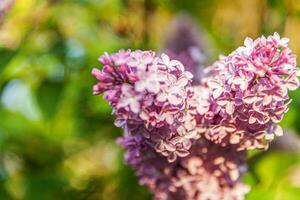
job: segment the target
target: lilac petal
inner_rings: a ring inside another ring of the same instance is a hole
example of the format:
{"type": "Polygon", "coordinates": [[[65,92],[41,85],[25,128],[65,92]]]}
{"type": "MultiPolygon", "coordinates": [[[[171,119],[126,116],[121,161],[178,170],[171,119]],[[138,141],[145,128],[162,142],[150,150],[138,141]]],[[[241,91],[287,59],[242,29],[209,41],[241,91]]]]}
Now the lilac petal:
{"type": "Polygon", "coordinates": [[[142,111],[141,111],[140,115],[139,115],[141,119],[146,121],[149,120],[149,116],[146,112],[142,111]]]}
{"type": "Polygon", "coordinates": [[[171,143],[166,143],[164,144],[167,151],[175,151],[176,150],[175,146],[171,143]]]}
{"type": "Polygon", "coordinates": [[[240,77],[235,77],[232,81],[234,84],[238,85],[242,85],[244,83],[244,79],[243,79],[240,77]]]}
{"type": "Polygon", "coordinates": [[[186,134],[186,130],[183,126],[179,126],[177,129],[177,133],[181,136],[184,136],[186,134]]]}
{"type": "Polygon", "coordinates": [[[217,104],[220,106],[224,106],[229,103],[229,101],[225,99],[220,99],[222,100],[217,100],[217,104]]]}
{"type": "Polygon", "coordinates": [[[151,81],[149,85],[147,85],[147,90],[150,92],[152,92],[156,94],[160,91],[160,84],[156,81],[151,81]]]}
{"type": "Polygon", "coordinates": [[[226,109],[225,107],[226,112],[230,115],[234,113],[234,103],[232,102],[228,102],[226,105],[226,109]]]}
{"type": "Polygon", "coordinates": [[[189,79],[190,80],[194,78],[194,76],[191,72],[187,71],[184,72],[185,77],[189,79]]]}
{"type": "Polygon", "coordinates": [[[186,134],[185,138],[190,139],[196,138],[196,137],[198,134],[196,130],[192,131],[191,131],[186,134]]]}
{"type": "Polygon", "coordinates": [[[254,103],[257,99],[257,97],[255,96],[247,96],[243,98],[243,100],[246,104],[250,104],[254,103]]]}
{"type": "Polygon", "coordinates": [[[170,163],[174,162],[177,158],[177,154],[175,152],[171,152],[167,158],[168,162],[170,163]]]}
{"type": "Polygon", "coordinates": [[[174,121],[174,117],[170,114],[166,114],[166,117],[165,118],[167,123],[171,125],[171,123],[172,125],[174,121]]]}
{"type": "Polygon", "coordinates": [[[206,111],[209,111],[209,106],[198,106],[196,109],[199,114],[202,115],[208,112],[206,111]]]}
{"type": "Polygon", "coordinates": [[[249,37],[246,37],[245,41],[244,39],[244,45],[247,47],[252,47],[253,43],[253,39],[249,37]]]}
{"type": "Polygon", "coordinates": [[[183,87],[187,85],[189,80],[189,79],[185,77],[181,77],[177,82],[178,86],[183,87]]]}
{"type": "Polygon", "coordinates": [[[263,99],[263,105],[268,105],[272,102],[273,98],[273,96],[271,95],[266,95],[263,99]]]}
{"type": "Polygon", "coordinates": [[[299,86],[299,81],[297,77],[292,80],[288,80],[285,85],[286,85],[287,89],[292,91],[297,89],[299,86]]]}
{"type": "Polygon", "coordinates": [[[177,150],[176,153],[179,157],[185,157],[189,155],[190,154],[189,151],[185,150],[177,150]]]}
{"type": "Polygon", "coordinates": [[[281,126],[277,125],[275,128],[274,133],[276,136],[282,136],[283,134],[283,130],[281,126]]]}
{"type": "Polygon", "coordinates": [[[263,105],[261,100],[254,102],[252,106],[253,110],[259,113],[262,111],[263,107],[262,105],[263,105]]]}
{"type": "Polygon", "coordinates": [[[170,61],[170,60],[169,56],[163,53],[161,56],[163,62],[168,65],[170,61]]]}
{"type": "Polygon", "coordinates": [[[161,151],[165,150],[165,146],[162,140],[160,140],[157,144],[156,142],[155,149],[157,152],[163,152],[161,151]]]}
{"type": "Polygon", "coordinates": [[[271,117],[271,121],[274,123],[279,123],[282,119],[282,117],[274,115],[274,116],[271,117]]]}
{"type": "Polygon", "coordinates": [[[216,88],[213,92],[213,96],[215,99],[219,97],[220,97],[223,92],[223,88],[216,88]]]}
{"type": "Polygon", "coordinates": [[[239,177],[239,172],[236,168],[235,170],[231,170],[229,171],[229,175],[231,179],[231,180],[236,181],[239,177]]]}
{"type": "Polygon", "coordinates": [[[101,74],[101,70],[97,69],[98,68],[93,68],[91,74],[96,77],[100,74],[101,74]]]}
{"type": "Polygon", "coordinates": [[[181,71],[184,71],[184,67],[183,66],[179,61],[175,60],[171,60],[170,62],[170,66],[174,67],[181,71]]]}
{"type": "Polygon", "coordinates": [[[142,82],[137,82],[135,85],[135,90],[138,92],[143,92],[145,89],[145,84],[142,82]]]}
{"type": "Polygon", "coordinates": [[[195,119],[191,119],[193,120],[187,121],[185,122],[184,126],[187,131],[189,131],[195,128],[196,124],[196,120],[195,119]]]}
{"type": "Polygon", "coordinates": [[[132,101],[130,104],[130,109],[133,111],[131,112],[138,113],[140,110],[140,103],[137,101],[132,101]]]}
{"type": "Polygon", "coordinates": [[[249,119],[249,124],[254,124],[255,123],[257,119],[255,117],[254,118],[252,114],[249,119]]]}
{"type": "Polygon", "coordinates": [[[127,64],[131,67],[135,67],[139,65],[139,61],[135,59],[133,59],[127,62],[127,64]]]}
{"type": "Polygon", "coordinates": [[[186,149],[187,150],[191,148],[192,144],[191,140],[189,139],[184,139],[182,142],[182,144],[185,150],[186,149]]]}
{"type": "Polygon", "coordinates": [[[232,132],[236,131],[236,127],[232,125],[227,125],[229,126],[225,126],[224,128],[226,131],[227,132],[232,132]]]}
{"type": "Polygon", "coordinates": [[[128,84],[123,84],[121,88],[121,90],[123,94],[127,94],[131,93],[132,89],[132,86],[128,84]]]}
{"type": "Polygon", "coordinates": [[[166,94],[161,92],[161,93],[158,94],[156,100],[157,98],[157,101],[161,102],[165,102],[167,99],[167,95],[166,94]]]}
{"type": "Polygon", "coordinates": [[[235,134],[231,136],[230,139],[230,143],[233,144],[238,144],[239,143],[241,138],[240,135],[236,134],[235,134]]]}
{"type": "Polygon", "coordinates": [[[176,96],[176,94],[173,94],[168,96],[168,101],[173,105],[178,105],[182,103],[182,99],[181,98],[176,96]]]}
{"type": "Polygon", "coordinates": [[[207,83],[207,85],[211,88],[219,88],[220,87],[220,83],[214,80],[209,80],[207,83]]]}
{"type": "Polygon", "coordinates": [[[266,133],[265,138],[267,141],[272,141],[274,138],[274,134],[273,133],[269,134],[271,133],[266,133]]]}

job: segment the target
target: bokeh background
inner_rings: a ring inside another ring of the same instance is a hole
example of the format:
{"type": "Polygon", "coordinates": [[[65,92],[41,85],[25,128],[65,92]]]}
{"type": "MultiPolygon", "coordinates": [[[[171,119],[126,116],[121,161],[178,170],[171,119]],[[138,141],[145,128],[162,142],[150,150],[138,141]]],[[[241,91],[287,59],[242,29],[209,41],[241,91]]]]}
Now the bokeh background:
{"type": "MultiPolygon", "coordinates": [[[[300,56],[300,0],[294,0],[120,0],[0,0],[0,200],[51,200],[55,199],[124,200],[150,200],[151,196],[146,188],[139,186],[132,170],[123,163],[123,151],[114,141],[122,132],[114,126],[110,108],[101,96],[92,96],[91,88],[95,81],[90,74],[92,67],[100,67],[97,59],[104,51],[113,52],[121,48],[161,50],[169,34],[168,27],[181,14],[189,15],[201,29],[199,35],[205,43],[204,48],[208,64],[217,58],[219,54],[227,54],[241,44],[246,36],[254,37],[271,34],[275,31],[291,39],[290,46],[296,54],[300,56]]],[[[248,157],[249,172],[244,179],[253,188],[247,196],[247,200],[300,200],[300,143],[298,137],[300,133],[300,89],[290,94],[294,100],[288,113],[282,123],[287,133],[267,152],[251,152],[248,157]]]]}

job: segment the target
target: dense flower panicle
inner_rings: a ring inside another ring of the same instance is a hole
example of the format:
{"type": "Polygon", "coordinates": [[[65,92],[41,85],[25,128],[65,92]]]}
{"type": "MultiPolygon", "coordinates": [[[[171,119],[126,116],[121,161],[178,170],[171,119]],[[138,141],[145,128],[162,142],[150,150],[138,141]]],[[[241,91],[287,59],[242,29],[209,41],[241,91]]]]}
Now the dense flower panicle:
{"type": "Polygon", "coordinates": [[[123,128],[128,127],[137,129],[139,134],[143,135],[156,151],[162,155],[167,157],[170,162],[174,161],[179,157],[183,157],[188,155],[193,142],[199,138],[201,133],[201,128],[196,126],[195,116],[191,113],[190,102],[195,92],[192,92],[191,83],[193,76],[190,72],[184,71],[184,67],[179,61],[170,59],[167,55],[163,54],[158,58],[153,51],[126,51],[122,50],[117,53],[111,55],[105,54],[98,59],[104,66],[102,70],[94,68],[91,73],[100,81],[93,88],[94,94],[104,93],[106,100],[112,105],[114,109],[113,113],[117,116],[116,124],[123,128]]]}
{"type": "Polygon", "coordinates": [[[248,37],[245,41],[245,46],[239,48],[227,56],[221,56],[219,60],[205,70],[200,83],[192,86],[193,75],[185,70],[185,66],[179,61],[170,59],[165,53],[157,57],[153,51],[139,51],[122,50],[110,55],[106,53],[98,59],[103,65],[102,70],[94,68],[91,73],[99,81],[93,88],[93,94],[104,93],[105,98],[113,108],[113,113],[116,117],[115,125],[124,129],[124,136],[117,141],[126,149],[125,161],[134,168],[141,184],[148,186],[157,200],[175,200],[179,199],[194,200],[242,200],[249,190],[248,186],[241,182],[240,178],[246,170],[244,157],[248,149],[266,149],[270,141],[283,134],[282,128],[278,125],[287,111],[290,101],[287,91],[296,90],[299,86],[298,76],[300,72],[296,66],[296,57],[287,46],[288,38],[280,38],[276,32],[273,36],[259,38],[254,41],[248,37]]]}
{"type": "Polygon", "coordinates": [[[249,191],[249,187],[240,181],[241,175],[246,171],[245,160],[245,152],[238,152],[234,149],[230,147],[222,147],[205,139],[201,139],[193,145],[190,155],[184,158],[181,158],[172,163],[168,163],[165,159],[155,152],[151,146],[149,146],[145,140],[141,140],[137,135],[127,132],[126,135],[119,139],[119,143],[124,146],[127,151],[125,158],[127,162],[131,164],[136,171],[137,176],[140,178],[140,183],[149,187],[157,200],[179,200],[183,199],[188,200],[218,200],[222,199],[233,200],[239,200],[244,199],[245,194],[249,191]]]}
{"type": "Polygon", "coordinates": [[[288,108],[290,101],[288,95],[288,91],[297,89],[299,85],[298,77],[299,71],[296,65],[296,57],[287,46],[288,38],[280,38],[276,32],[273,36],[259,38],[254,41],[248,37],[245,41],[245,46],[239,48],[226,57],[222,57],[210,67],[206,69],[206,77],[202,83],[210,89],[212,102],[210,109],[214,116],[208,126],[210,130],[205,134],[206,138],[222,145],[237,145],[241,149],[266,148],[269,142],[276,136],[282,135],[282,129],[278,124],[282,119],[288,108]]]}

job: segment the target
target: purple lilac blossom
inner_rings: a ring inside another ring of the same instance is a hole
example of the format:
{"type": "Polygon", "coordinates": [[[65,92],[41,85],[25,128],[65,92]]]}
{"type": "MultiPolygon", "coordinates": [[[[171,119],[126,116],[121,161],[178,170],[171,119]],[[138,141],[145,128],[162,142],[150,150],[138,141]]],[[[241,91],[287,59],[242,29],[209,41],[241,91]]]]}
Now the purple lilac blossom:
{"type": "Polygon", "coordinates": [[[92,73],[99,81],[93,88],[94,95],[103,92],[105,99],[110,103],[113,108],[113,114],[117,115],[116,125],[123,128],[130,127],[138,128],[140,134],[144,136],[149,144],[160,154],[168,158],[168,162],[173,162],[179,157],[184,157],[188,155],[193,142],[198,139],[203,131],[201,126],[197,126],[196,120],[192,112],[196,112],[196,109],[190,107],[195,94],[200,92],[195,91],[191,88],[192,74],[184,70],[184,66],[177,60],[171,60],[165,53],[158,57],[151,51],[126,51],[122,50],[117,53],[111,55],[105,54],[98,59],[104,66],[102,70],[94,68],[92,73]]]}
{"type": "Polygon", "coordinates": [[[268,38],[262,37],[254,41],[248,37],[245,41],[245,46],[239,48],[226,57],[224,56],[218,61],[206,69],[200,84],[191,86],[193,75],[184,69],[184,65],[178,61],[170,59],[165,53],[157,57],[153,51],[121,51],[110,55],[106,53],[98,60],[104,65],[102,70],[94,68],[92,73],[99,81],[93,88],[93,94],[104,93],[105,98],[113,108],[113,113],[117,118],[115,122],[116,126],[123,128],[125,134],[118,141],[126,150],[125,159],[135,170],[141,184],[148,186],[157,200],[175,200],[179,199],[196,200],[213,200],[228,199],[241,200],[249,190],[248,186],[241,182],[240,178],[246,170],[244,158],[247,150],[266,148],[271,140],[276,136],[282,135],[282,129],[278,124],[288,109],[289,100],[288,91],[297,89],[299,85],[297,77],[299,73],[296,67],[296,57],[287,46],[288,39],[284,38],[280,39],[279,35],[276,33],[268,38]]]}
{"type": "Polygon", "coordinates": [[[219,200],[223,199],[230,200],[240,200],[244,199],[245,194],[249,191],[249,187],[241,182],[240,178],[246,172],[245,157],[245,151],[237,151],[233,148],[229,146],[225,147],[215,144],[203,138],[199,140],[193,145],[190,155],[184,158],[180,158],[172,163],[167,162],[162,156],[156,153],[143,137],[126,131],[126,134],[117,141],[127,150],[125,157],[126,161],[134,168],[139,179],[141,185],[147,185],[153,194],[155,199],[160,200],[219,200]]]}
{"type": "Polygon", "coordinates": [[[211,112],[212,118],[207,124],[208,131],[204,134],[206,138],[218,144],[224,145],[236,145],[238,150],[251,149],[263,149],[268,147],[269,142],[273,140],[275,136],[281,136],[283,133],[282,129],[278,124],[288,110],[288,106],[291,102],[287,92],[299,88],[299,81],[297,77],[299,74],[299,70],[296,66],[296,57],[287,46],[289,41],[287,38],[281,38],[275,33],[267,38],[263,36],[255,40],[248,38],[244,41],[245,46],[240,47],[236,50],[226,57],[222,57],[214,64],[206,69],[206,75],[201,84],[208,87],[210,91],[210,107],[209,112],[211,112]]]}

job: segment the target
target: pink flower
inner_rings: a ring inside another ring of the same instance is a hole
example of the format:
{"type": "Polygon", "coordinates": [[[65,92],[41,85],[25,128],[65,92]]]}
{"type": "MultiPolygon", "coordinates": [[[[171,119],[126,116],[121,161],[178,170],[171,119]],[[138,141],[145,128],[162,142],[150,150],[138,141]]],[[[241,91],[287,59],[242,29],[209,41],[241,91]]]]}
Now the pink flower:
{"type": "Polygon", "coordinates": [[[151,92],[157,94],[160,90],[161,85],[160,84],[159,82],[161,79],[157,74],[149,72],[142,72],[138,73],[139,80],[140,81],[136,82],[135,87],[136,91],[141,92],[146,91],[151,92]]]}
{"type": "Polygon", "coordinates": [[[122,94],[119,103],[117,104],[117,108],[124,108],[128,107],[133,113],[137,113],[141,110],[140,109],[139,97],[136,95],[135,94],[131,86],[126,84],[123,84],[121,90],[122,94]]]}
{"type": "Polygon", "coordinates": [[[247,37],[244,42],[244,44],[245,46],[240,47],[236,50],[239,54],[240,53],[246,57],[250,56],[252,52],[254,45],[254,43],[252,39],[248,37],[247,37]]]}
{"type": "Polygon", "coordinates": [[[126,50],[128,51],[123,50],[119,50],[119,52],[111,55],[111,57],[113,61],[116,65],[122,65],[127,63],[130,59],[131,54],[131,50],[126,50]]]}
{"type": "Polygon", "coordinates": [[[207,83],[208,87],[212,89],[213,91],[213,95],[212,95],[215,99],[221,96],[222,94],[225,90],[225,83],[221,80],[211,79],[213,80],[208,81],[207,83]]]}
{"type": "Polygon", "coordinates": [[[237,130],[235,126],[230,124],[225,126],[224,125],[220,125],[212,126],[210,130],[205,134],[206,138],[210,140],[216,142],[214,143],[219,143],[219,144],[223,142],[223,139],[237,130]]]}
{"type": "Polygon", "coordinates": [[[224,99],[218,99],[216,103],[223,108],[225,112],[229,115],[232,115],[234,113],[235,109],[235,103],[232,99],[228,99],[222,98],[224,99]]]}
{"type": "MultiPolygon", "coordinates": [[[[297,77],[299,74],[299,70],[296,66],[296,57],[287,46],[288,39],[284,38],[280,39],[279,35],[276,33],[272,36],[259,38],[255,40],[248,38],[245,41],[245,46],[239,48],[226,57],[223,57],[206,70],[206,76],[202,81],[202,85],[207,86],[211,90],[210,94],[213,101],[210,107],[211,111],[216,114],[208,121],[221,126],[226,126],[230,123],[235,125],[239,130],[244,132],[243,137],[235,141],[240,141],[236,145],[242,148],[258,148],[267,147],[268,143],[261,142],[264,138],[269,141],[273,139],[272,127],[281,121],[288,108],[288,91],[297,89],[299,86],[299,81],[297,77]]],[[[230,145],[230,134],[235,135],[235,131],[225,133],[222,131],[213,133],[208,139],[224,145],[230,145]]],[[[209,113],[210,111],[203,110],[209,113]]]]}
{"type": "Polygon", "coordinates": [[[253,149],[266,149],[274,138],[283,134],[283,130],[278,124],[283,118],[291,101],[287,92],[299,88],[299,70],[296,66],[296,57],[287,46],[288,38],[282,38],[276,33],[268,38],[263,36],[255,40],[246,37],[244,45],[227,56],[223,56],[211,66],[205,69],[199,85],[191,85],[193,77],[191,73],[184,70],[184,66],[178,60],[172,60],[166,55],[157,56],[151,51],[139,51],[122,50],[111,55],[106,53],[98,59],[104,66],[102,70],[94,68],[91,73],[98,81],[93,88],[93,94],[104,93],[105,98],[113,108],[113,113],[117,118],[115,124],[124,129],[124,136],[118,141],[126,150],[125,158],[126,162],[133,166],[142,184],[147,185],[157,199],[185,199],[189,200],[200,199],[243,199],[249,188],[239,181],[245,170],[245,151],[253,149]]]}
{"type": "Polygon", "coordinates": [[[193,96],[192,97],[189,101],[190,109],[195,108],[196,108],[196,112],[201,115],[203,115],[209,111],[211,105],[210,100],[210,92],[208,88],[200,86],[195,86],[197,87],[194,87],[190,90],[193,92],[193,96]]]}
{"type": "Polygon", "coordinates": [[[172,71],[176,71],[177,70],[182,72],[184,71],[184,67],[179,61],[175,60],[170,60],[169,56],[165,54],[162,54],[161,57],[158,62],[164,65],[172,71]]]}
{"type": "Polygon", "coordinates": [[[183,103],[183,101],[186,97],[186,93],[185,88],[191,80],[192,76],[189,75],[189,73],[183,73],[182,76],[181,76],[178,78],[172,74],[167,75],[167,76],[164,81],[164,85],[161,92],[157,95],[157,99],[159,102],[163,102],[167,101],[171,104],[174,105],[178,105],[183,103]]]}
{"type": "Polygon", "coordinates": [[[273,39],[275,43],[276,43],[281,47],[287,48],[289,42],[289,38],[280,38],[279,34],[276,32],[273,34],[273,37],[269,37],[273,39]]]}
{"type": "Polygon", "coordinates": [[[248,85],[254,77],[253,73],[250,73],[239,71],[237,76],[233,78],[232,82],[234,85],[238,85],[240,89],[241,90],[243,91],[247,89],[248,87],[248,85]]]}
{"type": "Polygon", "coordinates": [[[155,52],[151,51],[142,51],[138,50],[133,52],[132,51],[131,58],[128,62],[128,64],[130,67],[134,67],[138,69],[139,70],[146,71],[147,67],[152,64],[155,56],[155,52]]]}

